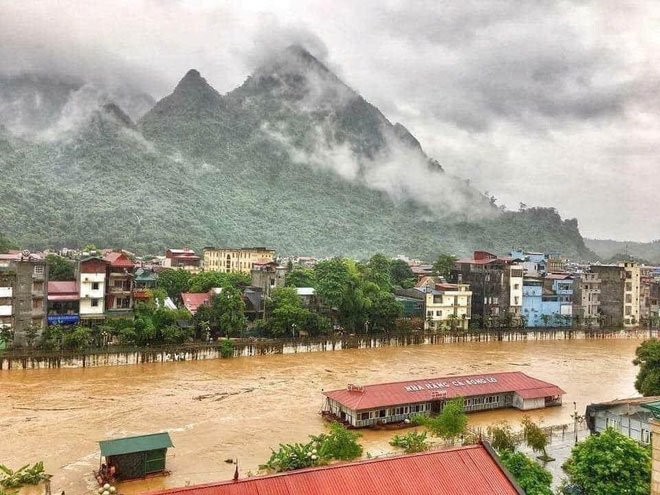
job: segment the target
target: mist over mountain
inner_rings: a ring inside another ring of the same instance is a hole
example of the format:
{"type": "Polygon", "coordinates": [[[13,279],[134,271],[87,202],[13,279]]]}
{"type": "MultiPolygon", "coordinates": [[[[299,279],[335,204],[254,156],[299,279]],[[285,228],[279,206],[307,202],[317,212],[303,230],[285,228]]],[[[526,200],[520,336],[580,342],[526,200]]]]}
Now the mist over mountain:
{"type": "Polygon", "coordinates": [[[99,88],[86,82],[18,76],[0,86],[0,114],[5,130],[0,129],[0,165],[4,171],[0,191],[0,229],[18,242],[31,247],[78,245],[88,242],[152,251],[175,245],[266,245],[288,254],[367,256],[377,251],[430,258],[442,250],[462,255],[476,248],[505,251],[515,247],[562,252],[575,257],[594,257],[584,244],[575,220],[562,220],[554,209],[531,208],[521,212],[504,212],[496,208],[457,171],[444,170],[440,161],[428,156],[416,138],[401,123],[393,123],[301,46],[295,44],[264,61],[239,87],[222,96],[194,69],[188,72],[170,94],[152,106],[144,93],[99,88]]]}

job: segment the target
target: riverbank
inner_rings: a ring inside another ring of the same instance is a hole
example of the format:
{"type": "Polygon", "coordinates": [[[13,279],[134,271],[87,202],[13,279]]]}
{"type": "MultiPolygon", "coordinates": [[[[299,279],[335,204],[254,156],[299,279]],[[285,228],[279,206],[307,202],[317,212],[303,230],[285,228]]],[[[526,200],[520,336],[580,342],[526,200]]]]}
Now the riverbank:
{"type": "Polygon", "coordinates": [[[248,357],[270,355],[336,351],[346,349],[361,349],[470,342],[505,342],[586,339],[641,339],[659,336],[660,329],[590,330],[558,329],[518,329],[509,331],[474,331],[427,333],[381,334],[289,339],[232,339],[229,347],[220,343],[196,343],[148,348],[131,348],[110,346],[105,348],[80,351],[68,351],[48,352],[37,350],[28,351],[21,349],[0,352],[0,370],[99,367],[216,359],[232,357],[248,357]]]}

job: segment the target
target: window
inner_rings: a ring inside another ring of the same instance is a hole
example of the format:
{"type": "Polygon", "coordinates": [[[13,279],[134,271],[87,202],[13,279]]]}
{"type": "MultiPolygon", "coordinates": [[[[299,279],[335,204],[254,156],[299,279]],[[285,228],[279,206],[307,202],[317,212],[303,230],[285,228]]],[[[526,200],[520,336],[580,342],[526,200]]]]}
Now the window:
{"type": "Polygon", "coordinates": [[[99,300],[97,299],[92,299],[91,302],[91,306],[94,307],[98,307],[99,303],[99,300]]]}
{"type": "Polygon", "coordinates": [[[93,282],[92,285],[92,290],[99,290],[99,282],[93,282]]]}
{"type": "Polygon", "coordinates": [[[379,417],[382,418],[386,416],[386,411],[384,408],[383,410],[379,410],[379,417]]]}
{"type": "Polygon", "coordinates": [[[627,281],[625,290],[628,291],[632,291],[632,283],[627,281]]]}
{"type": "Polygon", "coordinates": [[[33,270],[33,274],[36,275],[43,275],[44,273],[44,266],[42,265],[35,265],[33,270]]]}
{"type": "Polygon", "coordinates": [[[370,419],[370,414],[369,412],[359,413],[358,418],[360,420],[366,420],[370,419]]]}
{"type": "Polygon", "coordinates": [[[626,306],[625,309],[625,315],[631,315],[631,311],[632,307],[630,306],[626,306]]]}
{"type": "Polygon", "coordinates": [[[514,290],[518,290],[520,287],[520,285],[518,284],[514,284],[514,290]]]}
{"type": "Polygon", "coordinates": [[[427,313],[427,317],[431,317],[433,316],[433,312],[432,310],[428,310],[427,313]]]}
{"type": "Polygon", "coordinates": [[[436,311],[436,316],[442,316],[442,312],[443,311],[440,310],[436,311]]]}

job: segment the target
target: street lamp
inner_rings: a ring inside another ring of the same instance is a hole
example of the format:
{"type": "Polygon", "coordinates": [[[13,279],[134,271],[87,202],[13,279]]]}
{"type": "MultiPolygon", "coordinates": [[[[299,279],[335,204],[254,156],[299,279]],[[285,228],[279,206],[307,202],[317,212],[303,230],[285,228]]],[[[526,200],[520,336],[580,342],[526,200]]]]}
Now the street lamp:
{"type": "Polygon", "coordinates": [[[367,319],[365,322],[365,334],[368,334],[368,328],[369,322],[367,319]]]}
{"type": "Polygon", "coordinates": [[[296,325],[294,322],[292,325],[292,338],[295,338],[295,331],[296,325]]]}
{"type": "Polygon", "coordinates": [[[575,400],[573,403],[574,407],[573,420],[574,418],[574,427],[575,445],[579,444],[578,443],[578,432],[577,427],[578,421],[577,408],[575,400]]]}

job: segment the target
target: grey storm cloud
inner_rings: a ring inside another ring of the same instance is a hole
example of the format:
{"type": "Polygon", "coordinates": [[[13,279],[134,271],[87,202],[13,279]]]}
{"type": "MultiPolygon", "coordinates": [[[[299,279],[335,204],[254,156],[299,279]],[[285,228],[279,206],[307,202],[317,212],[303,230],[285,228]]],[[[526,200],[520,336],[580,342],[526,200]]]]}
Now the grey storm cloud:
{"type": "Polygon", "coordinates": [[[660,236],[660,201],[656,192],[660,187],[657,160],[660,150],[660,101],[657,90],[660,79],[660,4],[630,0],[486,1],[365,0],[360,2],[311,0],[217,2],[210,0],[117,0],[113,2],[10,0],[0,3],[0,73],[47,70],[114,84],[129,84],[158,98],[168,93],[189,68],[197,68],[221,94],[241,84],[250,72],[289,43],[303,44],[343,80],[381,110],[393,122],[401,122],[418,138],[425,150],[454,175],[470,179],[474,185],[495,195],[501,202],[515,208],[519,202],[555,206],[563,216],[577,217],[586,236],[649,241],[660,236]]]}

